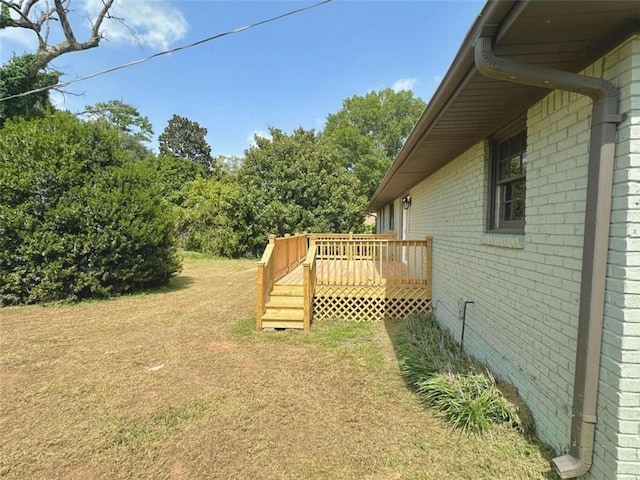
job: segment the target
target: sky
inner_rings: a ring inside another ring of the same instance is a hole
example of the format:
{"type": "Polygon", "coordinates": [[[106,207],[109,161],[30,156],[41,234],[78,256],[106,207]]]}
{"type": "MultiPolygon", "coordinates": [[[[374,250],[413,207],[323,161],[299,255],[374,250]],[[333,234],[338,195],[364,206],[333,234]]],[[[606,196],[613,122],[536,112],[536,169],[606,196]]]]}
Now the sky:
{"type": "MultiPolygon", "coordinates": [[[[476,0],[412,1],[335,0],[330,3],[257,27],[135,66],[68,86],[68,96],[53,92],[52,99],[57,107],[77,112],[98,102],[120,100],[133,105],[151,121],[156,135],[150,147],[157,149],[157,138],[174,113],[195,121],[208,130],[207,139],[215,155],[241,155],[252,143],[254,134],[265,136],[270,126],[289,132],[298,127],[321,130],[329,114],[337,112],[346,98],[385,88],[413,91],[414,95],[428,101],[447,71],[467,32],[485,2],[476,0]]],[[[116,21],[108,21],[103,28],[106,39],[95,49],[62,55],[52,66],[64,73],[63,81],[135,60],[169,48],[187,44],[215,34],[235,29],[315,2],[311,1],[117,0],[114,15],[125,20],[127,27],[116,21]]],[[[35,50],[37,43],[33,33],[23,29],[10,28],[0,31],[0,63],[6,62],[12,55],[35,50]]],[[[73,13],[71,20],[79,42],[88,37],[88,18],[94,17],[101,0],[69,0],[73,13]]],[[[53,42],[61,36],[53,23],[50,38],[53,42]]]]}

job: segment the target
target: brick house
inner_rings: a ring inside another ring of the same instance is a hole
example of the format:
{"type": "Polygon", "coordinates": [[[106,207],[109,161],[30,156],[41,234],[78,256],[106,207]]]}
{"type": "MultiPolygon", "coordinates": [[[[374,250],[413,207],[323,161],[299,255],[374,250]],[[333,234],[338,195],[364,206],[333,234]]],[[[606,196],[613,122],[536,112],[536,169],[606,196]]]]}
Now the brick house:
{"type": "Polygon", "coordinates": [[[447,74],[371,200],[368,209],[377,214],[377,233],[394,231],[403,239],[418,239],[433,235],[433,309],[439,322],[460,338],[462,305],[469,300],[464,348],[516,387],[532,411],[539,437],[556,449],[555,468],[565,478],[640,480],[640,3],[611,1],[489,1],[471,28],[447,74]]]}

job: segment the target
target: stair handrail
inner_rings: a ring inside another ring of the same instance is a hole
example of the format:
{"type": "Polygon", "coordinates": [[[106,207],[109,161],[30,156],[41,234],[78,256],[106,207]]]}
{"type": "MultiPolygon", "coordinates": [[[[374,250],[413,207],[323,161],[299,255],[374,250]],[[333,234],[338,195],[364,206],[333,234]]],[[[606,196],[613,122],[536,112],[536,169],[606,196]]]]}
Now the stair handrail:
{"type": "Polygon", "coordinates": [[[303,268],[303,328],[306,333],[310,330],[311,323],[313,316],[313,301],[316,282],[316,244],[315,239],[311,238],[309,242],[309,246],[305,260],[302,264],[303,268]]]}
{"type": "Polygon", "coordinates": [[[269,294],[273,287],[275,281],[274,268],[274,263],[275,235],[269,235],[268,240],[269,242],[266,247],[260,260],[257,264],[257,295],[256,318],[256,325],[258,329],[262,329],[262,319],[269,294]]]}
{"type": "Polygon", "coordinates": [[[256,328],[262,329],[262,318],[271,292],[276,281],[284,276],[300,264],[307,257],[307,244],[308,234],[305,232],[295,235],[286,234],[284,237],[277,237],[274,235],[268,235],[268,243],[263,254],[261,259],[257,264],[257,295],[256,318],[256,328]]]}

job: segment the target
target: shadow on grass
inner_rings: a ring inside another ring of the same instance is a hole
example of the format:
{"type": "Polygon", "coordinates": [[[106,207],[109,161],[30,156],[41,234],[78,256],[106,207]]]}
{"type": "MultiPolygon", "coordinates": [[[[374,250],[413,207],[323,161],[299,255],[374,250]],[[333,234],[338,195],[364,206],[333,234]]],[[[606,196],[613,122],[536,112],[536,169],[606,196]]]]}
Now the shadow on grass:
{"type": "MultiPolygon", "coordinates": [[[[407,353],[406,346],[402,334],[402,328],[405,321],[386,317],[384,321],[385,330],[393,347],[397,362],[400,368],[402,368],[402,362],[407,353]]],[[[404,383],[407,389],[416,392],[414,387],[406,376],[402,375],[404,383]]]]}
{"type": "Polygon", "coordinates": [[[194,283],[194,279],[192,277],[180,275],[171,279],[168,284],[161,288],[166,292],[170,292],[182,290],[190,287],[194,283]]]}
{"type": "MultiPolygon", "coordinates": [[[[407,361],[409,374],[402,374],[405,386],[411,391],[416,392],[415,378],[416,374],[424,376],[428,374],[416,366],[416,361],[421,359],[415,356],[414,347],[409,344],[418,340],[405,329],[405,320],[384,319],[385,329],[393,347],[396,358],[401,371],[407,361]]],[[[458,350],[459,346],[452,338],[448,342],[440,338],[437,342],[419,341],[419,348],[433,347],[436,351],[434,357],[428,356],[424,358],[446,360],[454,372],[464,372],[464,365],[468,362],[477,365],[480,370],[488,368],[463,352],[458,350]],[[439,348],[443,352],[438,352],[439,348]]],[[[553,449],[539,440],[536,435],[533,419],[526,405],[517,394],[517,389],[508,384],[502,384],[497,386],[505,397],[520,408],[520,414],[529,418],[525,421],[528,425],[527,432],[522,434],[526,441],[539,450],[542,456],[550,463],[554,455],[553,449]]],[[[542,479],[558,480],[559,476],[551,469],[540,473],[542,479]]]]}

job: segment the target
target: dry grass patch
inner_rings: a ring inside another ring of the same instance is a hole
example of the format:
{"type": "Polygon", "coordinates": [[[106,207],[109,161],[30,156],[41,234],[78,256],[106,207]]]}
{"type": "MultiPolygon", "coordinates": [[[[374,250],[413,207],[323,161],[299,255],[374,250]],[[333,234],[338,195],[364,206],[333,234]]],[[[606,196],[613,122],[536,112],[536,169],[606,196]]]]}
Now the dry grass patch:
{"type": "Polygon", "coordinates": [[[0,408],[0,477],[15,479],[31,478],[268,479],[276,478],[345,479],[496,479],[549,478],[548,460],[538,447],[512,432],[499,430],[485,438],[458,436],[421,406],[403,382],[385,325],[317,323],[308,335],[297,332],[258,333],[254,331],[255,262],[186,257],[183,272],[165,291],[77,305],[12,307],[0,310],[0,377],[2,393],[0,408]]]}

